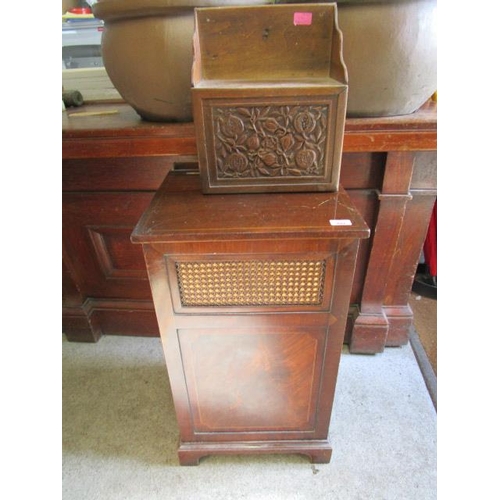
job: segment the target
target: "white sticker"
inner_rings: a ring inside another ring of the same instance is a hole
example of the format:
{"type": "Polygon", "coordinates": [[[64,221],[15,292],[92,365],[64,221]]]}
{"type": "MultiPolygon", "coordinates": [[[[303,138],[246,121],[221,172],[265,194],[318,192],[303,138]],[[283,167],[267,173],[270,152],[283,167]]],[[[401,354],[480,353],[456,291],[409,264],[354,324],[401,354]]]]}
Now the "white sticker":
{"type": "Polygon", "coordinates": [[[333,219],[329,221],[331,226],[351,226],[352,224],[351,220],[347,219],[333,219]]]}

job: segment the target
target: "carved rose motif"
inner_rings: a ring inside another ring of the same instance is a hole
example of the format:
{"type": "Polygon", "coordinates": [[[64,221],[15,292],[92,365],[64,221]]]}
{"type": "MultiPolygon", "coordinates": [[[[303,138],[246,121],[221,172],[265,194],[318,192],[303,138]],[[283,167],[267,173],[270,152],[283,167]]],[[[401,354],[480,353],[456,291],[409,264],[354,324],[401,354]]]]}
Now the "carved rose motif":
{"type": "Polygon", "coordinates": [[[221,128],[224,134],[228,136],[233,137],[237,136],[244,131],[244,125],[241,119],[233,115],[229,115],[226,121],[221,123],[221,128]]]}
{"type": "Polygon", "coordinates": [[[316,154],[313,150],[305,149],[297,152],[295,159],[297,166],[302,169],[308,169],[313,165],[316,158],[316,154]]]}
{"type": "Polygon", "coordinates": [[[325,151],[328,132],[327,128],[329,107],[323,104],[314,105],[261,105],[242,107],[220,106],[211,109],[216,122],[214,138],[214,151],[217,168],[217,175],[220,180],[235,177],[242,178],[306,176],[312,178],[323,177],[325,169],[325,151]]]}
{"type": "Polygon", "coordinates": [[[226,159],[225,163],[227,169],[235,172],[240,173],[244,172],[248,164],[247,158],[243,155],[239,153],[231,153],[226,159]]]}
{"type": "Polygon", "coordinates": [[[247,147],[251,150],[253,151],[258,149],[260,145],[260,141],[258,135],[254,134],[250,136],[246,142],[247,147]]]}
{"type": "Polygon", "coordinates": [[[277,146],[278,142],[277,138],[273,136],[267,136],[269,137],[264,137],[262,141],[262,148],[263,148],[267,150],[275,150],[277,146]]]}
{"type": "Polygon", "coordinates": [[[294,120],[294,125],[297,131],[301,133],[307,134],[313,131],[316,125],[316,121],[314,117],[310,112],[305,111],[297,114],[294,120]]]}
{"type": "Polygon", "coordinates": [[[266,154],[261,158],[265,165],[270,166],[272,166],[276,164],[277,162],[277,157],[274,153],[270,152],[266,154]]]}

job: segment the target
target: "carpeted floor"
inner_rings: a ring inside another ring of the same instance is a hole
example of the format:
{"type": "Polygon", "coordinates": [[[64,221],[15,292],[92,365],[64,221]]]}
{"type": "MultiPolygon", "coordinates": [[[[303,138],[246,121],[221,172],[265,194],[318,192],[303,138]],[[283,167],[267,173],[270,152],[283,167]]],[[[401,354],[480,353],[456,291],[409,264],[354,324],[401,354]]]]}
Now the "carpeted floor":
{"type": "Polygon", "coordinates": [[[63,336],[63,421],[62,488],[64,500],[153,500],[157,499],[202,500],[246,499],[251,500],[430,500],[436,498],[436,413],[411,346],[385,349],[385,353],[373,356],[351,355],[347,349],[343,350],[329,437],[335,450],[330,464],[313,465],[304,457],[293,455],[207,457],[196,467],[179,467],[176,454],[178,432],[160,342],[158,338],[120,337],[106,336],[96,344],[70,343],[63,336]]]}

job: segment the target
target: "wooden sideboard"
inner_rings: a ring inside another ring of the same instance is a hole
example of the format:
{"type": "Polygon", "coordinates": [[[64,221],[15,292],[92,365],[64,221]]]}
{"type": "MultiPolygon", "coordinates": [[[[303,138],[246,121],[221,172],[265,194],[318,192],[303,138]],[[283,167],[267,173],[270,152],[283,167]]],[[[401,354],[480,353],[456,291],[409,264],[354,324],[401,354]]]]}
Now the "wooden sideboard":
{"type": "MultiPolygon", "coordinates": [[[[159,335],[146,269],[141,249],[130,241],[131,232],[169,171],[197,162],[195,132],[193,123],[174,124],[145,122],[126,104],[93,104],[64,111],[62,119],[63,281],[63,331],[70,341],[97,341],[104,334],[150,336],[159,335]]],[[[371,229],[371,237],[361,242],[350,301],[350,310],[345,339],[353,353],[378,353],[389,347],[407,344],[413,316],[408,300],[436,195],[437,104],[431,101],[410,116],[346,119],[340,182],[371,229]]]]}

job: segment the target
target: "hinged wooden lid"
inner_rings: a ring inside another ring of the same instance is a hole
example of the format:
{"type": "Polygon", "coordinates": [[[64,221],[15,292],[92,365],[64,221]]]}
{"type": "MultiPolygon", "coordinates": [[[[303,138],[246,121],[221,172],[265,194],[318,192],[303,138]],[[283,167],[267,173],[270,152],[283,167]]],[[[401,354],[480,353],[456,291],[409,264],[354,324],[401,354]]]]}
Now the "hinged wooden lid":
{"type": "Polygon", "coordinates": [[[218,241],[225,239],[244,240],[270,238],[275,239],[301,239],[308,238],[345,239],[368,238],[370,230],[344,190],[332,193],[223,194],[215,196],[207,196],[201,193],[199,176],[182,173],[170,172],[156,194],[149,207],[144,213],[130,237],[133,243],[153,243],[181,241],[218,241]]]}

